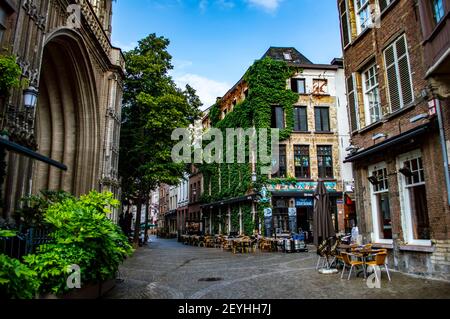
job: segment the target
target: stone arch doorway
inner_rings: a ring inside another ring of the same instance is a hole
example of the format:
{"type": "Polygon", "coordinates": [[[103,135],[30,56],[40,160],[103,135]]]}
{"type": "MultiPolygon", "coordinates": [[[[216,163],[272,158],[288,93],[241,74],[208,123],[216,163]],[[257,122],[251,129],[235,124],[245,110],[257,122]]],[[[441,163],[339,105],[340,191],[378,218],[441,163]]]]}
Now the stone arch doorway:
{"type": "Polygon", "coordinates": [[[100,142],[96,90],[93,84],[95,82],[89,58],[82,40],[78,34],[70,30],[62,30],[52,35],[45,45],[42,61],[39,88],[40,94],[36,111],[36,123],[35,127],[38,146],[38,152],[66,165],[69,169],[65,172],[41,163],[36,163],[33,170],[33,193],[48,189],[53,190],[63,190],[78,195],[86,193],[97,186],[96,182],[99,163],[100,142]]]}

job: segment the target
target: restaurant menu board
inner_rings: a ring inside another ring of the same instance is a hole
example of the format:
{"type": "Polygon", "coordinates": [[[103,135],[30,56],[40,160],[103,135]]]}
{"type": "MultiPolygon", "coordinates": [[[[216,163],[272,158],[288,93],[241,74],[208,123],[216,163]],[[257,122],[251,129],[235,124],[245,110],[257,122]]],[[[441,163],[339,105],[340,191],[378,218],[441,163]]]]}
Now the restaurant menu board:
{"type": "Polygon", "coordinates": [[[270,208],[266,208],[265,210],[264,208],[264,213],[265,231],[265,236],[267,237],[271,237],[272,235],[272,209],[270,208]]]}
{"type": "Polygon", "coordinates": [[[289,208],[289,212],[288,210],[289,216],[289,227],[291,231],[292,232],[296,232],[297,228],[297,209],[295,208],[289,208]]]}

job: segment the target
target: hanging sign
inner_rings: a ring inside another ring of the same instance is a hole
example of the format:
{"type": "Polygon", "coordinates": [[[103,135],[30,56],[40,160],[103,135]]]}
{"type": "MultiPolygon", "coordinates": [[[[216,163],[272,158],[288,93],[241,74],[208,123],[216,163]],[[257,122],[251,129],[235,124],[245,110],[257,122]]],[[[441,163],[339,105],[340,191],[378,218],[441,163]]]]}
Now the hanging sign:
{"type": "Polygon", "coordinates": [[[265,209],[264,210],[264,216],[269,218],[272,217],[272,210],[271,208],[267,208],[265,209]]]}
{"type": "Polygon", "coordinates": [[[299,207],[313,207],[314,205],[314,199],[310,197],[308,198],[296,198],[296,206],[299,207]]]}
{"type": "Polygon", "coordinates": [[[289,208],[288,212],[289,216],[289,217],[293,217],[297,215],[297,209],[295,208],[289,208]]]}

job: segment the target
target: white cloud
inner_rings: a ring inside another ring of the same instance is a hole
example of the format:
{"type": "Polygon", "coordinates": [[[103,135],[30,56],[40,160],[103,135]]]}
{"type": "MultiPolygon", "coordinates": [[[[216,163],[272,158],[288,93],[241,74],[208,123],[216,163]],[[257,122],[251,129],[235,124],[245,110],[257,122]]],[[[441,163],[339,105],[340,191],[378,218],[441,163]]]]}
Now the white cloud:
{"type": "Polygon", "coordinates": [[[117,41],[113,43],[113,45],[121,49],[125,52],[125,51],[129,51],[132,50],[138,46],[138,43],[136,42],[132,42],[127,44],[123,44],[120,42],[117,41]]]}
{"type": "Polygon", "coordinates": [[[225,82],[221,82],[206,78],[200,75],[189,73],[185,73],[187,74],[173,75],[174,80],[178,87],[183,88],[183,90],[187,83],[195,89],[203,104],[203,110],[209,107],[215,103],[217,97],[222,97],[231,87],[231,85],[225,82]]]}
{"type": "Polygon", "coordinates": [[[270,11],[274,11],[278,8],[280,4],[283,0],[247,0],[248,3],[252,5],[261,7],[266,10],[270,11]]]}

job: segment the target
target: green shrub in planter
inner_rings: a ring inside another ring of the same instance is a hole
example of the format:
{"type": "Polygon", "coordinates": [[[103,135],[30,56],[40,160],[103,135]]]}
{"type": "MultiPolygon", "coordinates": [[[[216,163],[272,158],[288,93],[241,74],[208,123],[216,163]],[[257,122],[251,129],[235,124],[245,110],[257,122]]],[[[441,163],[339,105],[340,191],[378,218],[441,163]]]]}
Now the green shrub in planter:
{"type": "Polygon", "coordinates": [[[70,290],[67,286],[67,279],[72,272],[70,266],[75,264],[80,267],[81,282],[91,282],[93,280],[90,268],[92,260],[96,258],[92,251],[88,251],[74,244],[63,245],[61,244],[50,244],[40,246],[37,254],[29,255],[24,257],[25,262],[35,271],[40,282],[39,292],[42,294],[47,294],[62,295],[70,290]]]}
{"type": "Polygon", "coordinates": [[[128,255],[132,254],[132,248],[122,230],[106,216],[111,212],[109,207],[117,207],[119,202],[113,198],[113,193],[104,193],[92,192],[88,195],[83,196],[79,199],[69,197],[58,203],[52,204],[45,213],[44,221],[52,227],[53,231],[50,235],[53,241],[51,245],[42,245],[36,254],[27,256],[25,260],[37,274],[42,283],[40,293],[48,293],[61,294],[67,291],[66,282],[68,275],[68,267],[73,264],[80,265],[82,284],[96,283],[115,278],[119,266],[128,255]]]}
{"type": "Polygon", "coordinates": [[[18,260],[2,254],[0,256],[0,299],[33,299],[38,290],[39,284],[35,271],[32,270],[18,260]]]}
{"type": "Polygon", "coordinates": [[[56,203],[61,202],[66,199],[71,198],[75,198],[70,194],[64,191],[60,191],[42,190],[39,195],[31,195],[23,198],[21,201],[24,205],[20,210],[16,211],[15,215],[17,222],[26,227],[47,228],[48,224],[44,220],[45,213],[50,206],[56,203]]]}
{"type": "MultiPolygon", "coordinates": [[[[39,287],[39,283],[36,277],[36,273],[16,259],[0,254],[0,299],[33,299],[39,287]]],[[[17,232],[9,230],[0,230],[0,237],[15,237],[17,232]]]]}

